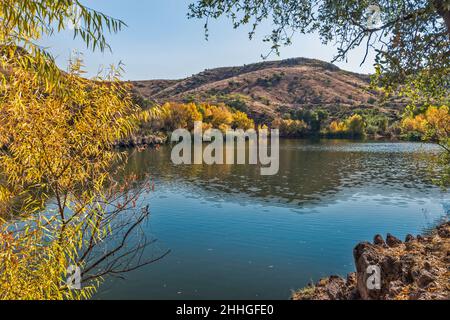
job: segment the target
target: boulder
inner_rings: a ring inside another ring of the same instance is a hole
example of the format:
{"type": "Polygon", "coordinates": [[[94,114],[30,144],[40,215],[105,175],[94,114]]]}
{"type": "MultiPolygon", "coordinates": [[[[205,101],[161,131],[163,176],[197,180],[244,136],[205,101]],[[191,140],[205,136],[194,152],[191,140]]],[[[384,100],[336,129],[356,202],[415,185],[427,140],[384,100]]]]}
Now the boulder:
{"type": "Polygon", "coordinates": [[[402,241],[397,238],[389,233],[386,238],[386,242],[389,247],[397,247],[401,245],[402,243],[402,241]]]}
{"type": "Polygon", "coordinates": [[[362,299],[367,300],[372,300],[379,299],[381,294],[381,290],[370,290],[367,284],[371,275],[368,272],[368,268],[372,266],[379,266],[383,260],[383,256],[377,251],[376,246],[371,244],[367,242],[362,242],[356,246],[353,252],[356,267],[357,289],[362,299]]]}
{"type": "Polygon", "coordinates": [[[385,247],[386,245],[386,243],[381,235],[379,235],[379,234],[375,236],[374,239],[373,243],[376,245],[382,246],[385,247]]]}
{"type": "Polygon", "coordinates": [[[418,274],[414,280],[416,281],[417,285],[421,288],[425,288],[429,285],[436,280],[436,276],[433,275],[433,274],[426,270],[420,270],[418,273],[418,274]]]}

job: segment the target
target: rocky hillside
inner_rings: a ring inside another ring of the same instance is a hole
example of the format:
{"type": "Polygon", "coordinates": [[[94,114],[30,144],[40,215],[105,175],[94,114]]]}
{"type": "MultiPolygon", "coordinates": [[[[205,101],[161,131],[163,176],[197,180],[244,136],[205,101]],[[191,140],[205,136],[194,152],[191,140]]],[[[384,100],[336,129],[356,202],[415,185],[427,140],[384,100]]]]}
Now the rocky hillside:
{"type": "Polygon", "coordinates": [[[133,82],[134,87],[138,94],[146,99],[159,103],[170,101],[224,103],[248,113],[256,119],[265,119],[277,116],[281,116],[285,113],[298,109],[311,110],[319,109],[327,110],[332,117],[338,118],[349,115],[356,109],[374,109],[391,117],[396,117],[404,105],[400,101],[385,103],[381,103],[378,94],[367,89],[370,80],[368,76],[344,71],[333,65],[322,61],[303,58],[296,58],[279,61],[272,61],[253,64],[240,67],[227,67],[208,70],[181,80],[160,80],[138,81],[133,82]]]}

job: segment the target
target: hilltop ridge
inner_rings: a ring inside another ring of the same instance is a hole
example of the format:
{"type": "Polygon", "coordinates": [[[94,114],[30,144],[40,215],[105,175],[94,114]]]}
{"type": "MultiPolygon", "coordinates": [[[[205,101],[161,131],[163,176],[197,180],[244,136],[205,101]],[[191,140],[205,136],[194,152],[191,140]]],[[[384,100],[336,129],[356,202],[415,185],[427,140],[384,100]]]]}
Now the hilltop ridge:
{"type": "Polygon", "coordinates": [[[311,110],[322,109],[328,111],[331,116],[337,118],[350,115],[354,110],[371,108],[392,118],[397,118],[405,103],[391,101],[382,103],[378,93],[368,88],[370,76],[351,72],[343,70],[330,63],[314,59],[300,58],[291,58],[286,60],[262,62],[235,67],[224,67],[209,69],[184,79],[176,80],[152,80],[132,81],[135,91],[144,98],[157,103],[162,103],[170,101],[185,102],[197,102],[224,103],[248,113],[256,120],[269,119],[297,109],[311,110]]]}

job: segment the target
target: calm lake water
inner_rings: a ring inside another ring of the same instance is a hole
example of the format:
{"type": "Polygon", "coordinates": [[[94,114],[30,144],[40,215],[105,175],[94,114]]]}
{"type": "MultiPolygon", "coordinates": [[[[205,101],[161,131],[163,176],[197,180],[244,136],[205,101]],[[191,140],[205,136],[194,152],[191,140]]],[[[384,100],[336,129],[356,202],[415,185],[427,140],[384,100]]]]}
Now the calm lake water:
{"type": "Polygon", "coordinates": [[[171,254],[162,260],[126,275],[126,279],[108,279],[97,295],[96,299],[288,299],[292,291],[330,274],[344,275],[354,270],[352,249],[359,242],[373,239],[373,235],[391,233],[403,239],[408,233],[419,234],[450,214],[450,196],[433,185],[430,162],[440,149],[430,144],[370,142],[282,140],[280,144],[280,170],[277,176],[261,176],[258,167],[245,165],[237,166],[175,166],[170,163],[170,147],[132,154],[127,169],[127,173],[151,174],[155,181],[155,191],[144,200],[151,207],[151,218],[143,227],[147,235],[158,240],[147,252],[149,258],[171,249],[171,254]]]}

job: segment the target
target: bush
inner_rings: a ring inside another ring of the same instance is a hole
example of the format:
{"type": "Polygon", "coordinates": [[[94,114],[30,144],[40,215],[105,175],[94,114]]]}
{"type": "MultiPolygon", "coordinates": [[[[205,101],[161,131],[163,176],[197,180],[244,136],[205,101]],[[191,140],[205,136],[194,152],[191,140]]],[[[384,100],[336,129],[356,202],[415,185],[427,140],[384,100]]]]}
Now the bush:
{"type": "Polygon", "coordinates": [[[319,133],[321,130],[323,124],[329,116],[328,112],[320,109],[316,111],[313,111],[300,109],[294,112],[292,118],[296,120],[300,120],[305,122],[309,127],[309,130],[313,133],[319,133]]]}
{"type": "Polygon", "coordinates": [[[346,120],[346,125],[348,129],[348,133],[353,137],[360,137],[365,135],[365,130],[366,124],[362,116],[357,114],[355,114],[346,120]]]}
{"type": "Polygon", "coordinates": [[[300,120],[283,119],[277,118],[272,123],[272,128],[277,129],[279,129],[280,135],[282,137],[301,137],[305,135],[307,131],[308,127],[308,126],[304,121],[300,120]]]}
{"type": "Polygon", "coordinates": [[[335,137],[343,137],[356,138],[363,137],[366,133],[366,124],[362,116],[357,114],[355,114],[350,117],[344,121],[334,121],[329,125],[328,132],[328,136],[335,137]]]}
{"type": "Polygon", "coordinates": [[[248,113],[249,111],[248,103],[249,99],[247,96],[240,94],[228,94],[230,95],[226,95],[218,97],[217,100],[218,101],[223,103],[229,107],[241,112],[248,113]]]}

